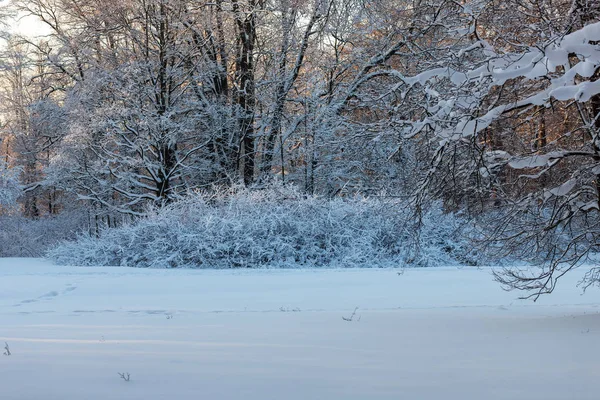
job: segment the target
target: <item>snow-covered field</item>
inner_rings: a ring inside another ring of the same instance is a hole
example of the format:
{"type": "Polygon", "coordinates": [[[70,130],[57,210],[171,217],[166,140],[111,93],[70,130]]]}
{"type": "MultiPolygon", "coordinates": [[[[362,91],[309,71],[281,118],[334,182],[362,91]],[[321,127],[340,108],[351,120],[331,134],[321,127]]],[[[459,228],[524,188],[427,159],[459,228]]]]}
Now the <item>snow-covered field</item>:
{"type": "Polygon", "coordinates": [[[584,295],[575,287],[577,272],[566,277],[555,293],[536,302],[516,300],[518,293],[505,293],[493,282],[489,269],[456,268],[412,269],[399,276],[397,270],[382,269],[340,270],[149,270],[122,268],[81,268],[52,266],[47,261],[32,259],[0,259],[0,344],[8,343],[12,356],[0,356],[0,400],[12,400],[291,399],[458,399],[545,399],[599,399],[600,370],[600,291],[592,288],[584,295]],[[119,377],[119,371],[132,374],[129,383],[119,377]]]}

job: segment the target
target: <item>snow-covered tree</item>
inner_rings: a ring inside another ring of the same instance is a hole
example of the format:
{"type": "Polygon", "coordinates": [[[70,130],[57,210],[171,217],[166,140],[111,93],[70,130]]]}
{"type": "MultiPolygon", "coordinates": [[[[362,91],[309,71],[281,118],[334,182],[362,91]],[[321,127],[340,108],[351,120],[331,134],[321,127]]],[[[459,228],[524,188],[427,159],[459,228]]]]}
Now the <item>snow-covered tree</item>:
{"type": "Polygon", "coordinates": [[[4,210],[14,208],[16,204],[16,201],[21,192],[20,189],[20,184],[18,178],[18,174],[16,170],[9,168],[4,160],[0,160],[0,213],[4,210]]]}
{"type": "MultiPolygon", "coordinates": [[[[396,79],[394,88],[404,99],[416,92],[423,94],[421,111],[395,121],[404,125],[403,137],[428,142],[432,155],[430,167],[417,194],[418,198],[441,197],[449,201],[450,207],[464,207],[476,199],[484,209],[500,205],[499,218],[489,239],[506,251],[539,256],[544,253],[547,261],[541,273],[507,270],[497,278],[509,288],[533,290],[533,295],[552,291],[558,279],[591,252],[597,251],[600,216],[600,144],[598,136],[600,129],[600,52],[597,44],[600,40],[600,23],[579,18],[587,13],[575,2],[567,15],[548,22],[544,13],[528,13],[527,3],[500,10],[495,2],[471,2],[461,6],[454,24],[431,17],[430,23],[443,25],[446,30],[446,48],[455,49],[436,61],[440,65],[411,75],[395,70],[389,74],[396,79]],[[513,25],[501,28],[489,23],[511,16],[513,25]]],[[[599,268],[592,268],[585,281],[586,285],[598,282],[599,268]]]]}
{"type": "Polygon", "coordinates": [[[0,210],[14,207],[20,192],[20,186],[18,176],[15,171],[9,168],[4,161],[0,161],[0,210]]]}

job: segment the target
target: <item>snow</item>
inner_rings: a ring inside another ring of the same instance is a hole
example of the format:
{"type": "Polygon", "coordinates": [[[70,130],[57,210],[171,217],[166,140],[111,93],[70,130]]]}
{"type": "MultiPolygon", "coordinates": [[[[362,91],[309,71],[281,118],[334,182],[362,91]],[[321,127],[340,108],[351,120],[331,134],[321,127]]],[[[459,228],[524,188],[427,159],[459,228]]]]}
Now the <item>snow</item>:
{"type": "MultiPolygon", "coordinates": [[[[551,98],[561,101],[574,100],[583,104],[600,93],[600,81],[586,81],[580,82],[580,78],[591,78],[600,64],[600,51],[595,43],[600,36],[600,21],[561,37],[554,37],[545,47],[531,47],[521,53],[495,54],[492,48],[485,47],[486,61],[461,73],[451,68],[435,68],[421,72],[412,77],[397,73],[393,74],[410,88],[418,84],[424,87],[425,93],[432,93],[433,89],[428,85],[447,78],[454,86],[454,90],[444,91],[451,96],[436,95],[438,103],[428,107],[428,116],[420,120],[410,122],[411,127],[403,132],[406,138],[413,137],[426,126],[432,127],[440,139],[440,146],[444,146],[451,141],[463,140],[484,130],[508,111],[531,105],[548,106],[551,98]],[[490,97],[473,92],[473,86],[487,91],[490,96],[492,89],[505,85],[509,80],[522,79],[531,83],[542,79],[547,79],[550,83],[530,96],[508,104],[500,105],[490,109],[481,117],[473,118],[474,113],[479,115],[482,107],[481,99],[490,97]],[[457,111],[462,112],[463,116],[452,121],[451,125],[446,127],[446,117],[457,111]],[[433,115],[442,123],[437,124],[435,120],[429,121],[433,115]],[[447,99],[453,99],[454,103],[450,107],[447,99]],[[461,95],[465,97],[462,102],[456,101],[461,95]],[[577,62],[568,57],[573,55],[577,62]]],[[[457,58],[474,48],[470,46],[458,51],[457,58]]]]}
{"type": "Polygon", "coordinates": [[[564,156],[564,152],[550,152],[550,153],[538,155],[539,154],[514,159],[509,162],[509,166],[514,169],[536,168],[539,167],[547,166],[550,160],[560,158],[564,156]]]}
{"type": "Polygon", "coordinates": [[[578,270],[564,277],[556,292],[537,301],[517,300],[519,293],[505,292],[492,280],[491,269],[457,268],[406,269],[401,275],[396,269],[288,270],[164,270],[106,267],[58,267],[40,259],[0,259],[0,344],[8,342],[12,356],[0,356],[0,398],[4,400],[229,399],[530,399],[597,399],[600,322],[600,291],[590,288],[584,296],[575,285],[585,270],[578,270]],[[131,373],[130,383],[119,378],[118,372],[131,373]],[[354,308],[359,307],[352,321],[341,319],[350,317],[354,308]]]}
{"type": "Polygon", "coordinates": [[[577,182],[575,179],[570,179],[561,185],[552,189],[549,190],[550,193],[555,196],[564,196],[568,194],[576,186],[577,182]]]}

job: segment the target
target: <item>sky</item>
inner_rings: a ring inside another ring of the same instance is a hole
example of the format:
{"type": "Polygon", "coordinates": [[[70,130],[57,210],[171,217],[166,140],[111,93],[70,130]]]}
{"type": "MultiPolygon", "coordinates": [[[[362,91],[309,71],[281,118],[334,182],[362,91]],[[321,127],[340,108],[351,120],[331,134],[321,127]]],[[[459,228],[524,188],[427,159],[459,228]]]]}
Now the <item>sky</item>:
{"type": "Polygon", "coordinates": [[[11,31],[32,37],[43,35],[48,33],[48,28],[41,22],[37,18],[29,16],[24,16],[11,24],[11,31]]]}
{"type": "MultiPolygon", "coordinates": [[[[40,21],[36,17],[28,16],[20,14],[13,18],[8,18],[6,21],[10,32],[13,33],[20,34],[32,37],[43,35],[49,32],[48,28],[40,21]]],[[[9,2],[5,0],[0,0],[0,7],[4,7],[9,2]]]]}

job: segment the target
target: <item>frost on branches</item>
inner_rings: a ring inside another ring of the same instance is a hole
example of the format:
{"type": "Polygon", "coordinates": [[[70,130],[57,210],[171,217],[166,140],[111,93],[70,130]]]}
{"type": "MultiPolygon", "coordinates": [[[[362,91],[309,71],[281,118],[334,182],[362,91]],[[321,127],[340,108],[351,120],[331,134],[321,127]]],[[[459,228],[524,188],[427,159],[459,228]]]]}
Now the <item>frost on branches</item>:
{"type": "Polygon", "coordinates": [[[358,197],[328,199],[316,196],[306,197],[298,190],[289,186],[285,188],[272,187],[259,191],[252,191],[240,188],[221,193],[198,193],[153,211],[133,224],[105,230],[98,235],[80,235],[76,240],[61,243],[50,251],[48,256],[60,265],[101,266],[123,266],[149,268],[371,268],[378,267],[472,265],[487,262],[481,255],[476,253],[465,238],[470,233],[459,216],[434,210],[425,214],[421,225],[417,228],[410,223],[410,210],[403,210],[402,202],[358,197]],[[415,232],[418,228],[418,240],[415,244],[415,232]]]}
{"type": "MultiPolygon", "coordinates": [[[[479,8],[463,7],[463,17],[467,22],[465,30],[453,29],[454,33],[464,33],[460,40],[470,39],[471,44],[447,56],[443,66],[408,77],[396,72],[397,83],[395,89],[405,97],[417,90],[425,95],[421,113],[396,122],[404,125],[404,137],[424,141],[431,146],[431,165],[417,194],[420,201],[428,197],[442,197],[450,207],[473,207],[478,204],[484,209],[493,209],[495,230],[487,233],[487,244],[500,253],[536,257],[543,253],[545,261],[541,271],[506,270],[496,276],[507,288],[527,289],[532,296],[553,291],[558,279],[597,249],[600,232],[600,98],[600,23],[594,22],[574,31],[572,22],[568,27],[569,34],[540,35],[538,43],[507,44],[477,25],[485,15],[487,3],[479,8]],[[496,48],[491,42],[504,44],[496,48]]],[[[585,287],[599,281],[600,269],[592,268],[583,283],[585,287]]]]}

